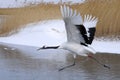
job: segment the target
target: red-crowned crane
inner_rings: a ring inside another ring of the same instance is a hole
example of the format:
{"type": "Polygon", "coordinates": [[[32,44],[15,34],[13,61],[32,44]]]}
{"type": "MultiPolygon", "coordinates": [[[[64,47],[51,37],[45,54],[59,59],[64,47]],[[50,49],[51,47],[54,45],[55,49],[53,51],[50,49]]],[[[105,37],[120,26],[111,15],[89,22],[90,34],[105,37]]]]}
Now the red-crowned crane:
{"type": "Polygon", "coordinates": [[[81,18],[80,12],[79,14],[76,10],[74,10],[69,7],[64,5],[65,6],[60,6],[60,10],[64,21],[65,23],[65,27],[67,35],[67,42],[64,43],[59,46],[54,46],[50,47],[44,46],[43,47],[38,49],[38,50],[43,49],[63,49],[71,51],[71,54],[73,54],[74,62],[73,64],[66,66],[58,70],[60,71],[64,69],[75,65],[75,61],[76,55],[87,56],[92,59],[93,59],[103,66],[109,68],[110,70],[110,67],[106,65],[103,64],[96,59],[93,55],[97,53],[96,52],[91,46],[92,42],[93,41],[96,29],[96,25],[98,21],[98,18],[94,17],[91,15],[85,15],[83,20],[82,16],[81,18]]]}

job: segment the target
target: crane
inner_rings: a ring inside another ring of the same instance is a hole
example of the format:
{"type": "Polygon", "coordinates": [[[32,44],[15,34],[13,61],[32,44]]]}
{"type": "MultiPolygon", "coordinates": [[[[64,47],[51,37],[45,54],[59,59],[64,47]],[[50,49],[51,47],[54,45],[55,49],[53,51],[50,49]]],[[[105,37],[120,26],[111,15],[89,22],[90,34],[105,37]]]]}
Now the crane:
{"type": "Polygon", "coordinates": [[[83,16],[85,17],[83,19],[81,15],[78,11],[77,13],[77,10],[74,10],[68,6],[64,5],[63,5],[59,7],[61,8],[60,9],[65,25],[65,27],[67,35],[67,42],[65,42],[62,44],[58,46],[44,46],[38,49],[38,50],[45,49],[62,49],[70,51],[73,56],[74,60],[73,64],[66,66],[58,70],[60,71],[75,65],[76,64],[75,61],[77,55],[86,56],[94,60],[98,63],[107,68],[110,69],[110,67],[102,63],[94,57],[94,54],[96,54],[96,52],[92,47],[91,45],[94,38],[95,33],[96,29],[97,21],[98,23],[98,18],[94,17],[93,16],[88,14],[83,16]]]}

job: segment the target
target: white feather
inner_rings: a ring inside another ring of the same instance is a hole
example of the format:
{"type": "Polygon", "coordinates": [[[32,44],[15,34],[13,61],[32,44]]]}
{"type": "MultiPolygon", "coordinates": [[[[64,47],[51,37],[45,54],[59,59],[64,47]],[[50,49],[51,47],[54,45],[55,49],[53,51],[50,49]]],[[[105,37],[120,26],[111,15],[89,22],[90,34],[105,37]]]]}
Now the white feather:
{"type": "Polygon", "coordinates": [[[89,28],[96,27],[98,20],[97,18],[93,17],[91,16],[93,15],[86,15],[85,14],[84,19],[83,25],[87,28],[89,28]]]}
{"type": "Polygon", "coordinates": [[[67,34],[67,38],[69,42],[73,41],[72,42],[80,43],[80,41],[83,42],[85,42],[82,36],[79,32],[75,25],[79,25],[84,23],[83,22],[81,15],[80,17],[80,13],[79,13],[75,10],[71,9],[71,8],[64,5],[63,8],[61,5],[60,9],[61,7],[61,11],[65,24],[67,34]]]}
{"type": "Polygon", "coordinates": [[[63,17],[64,17],[63,6],[60,6],[60,10],[63,17]]]}
{"type": "Polygon", "coordinates": [[[73,11],[74,10],[70,9],[70,13],[69,16],[72,16],[73,15],[73,11]]]}
{"type": "Polygon", "coordinates": [[[67,35],[68,41],[71,41],[79,43],[82,42],[84,43],[85,41],[83,37],[82,38],[82,33],[81,35],[75,25],[84,25],[85,28],[87,32],[87,36],[89,37],[90,35],[88,31],[89,31],[89,28],[96,27],[96,25],[98,21],[98,19],[97,18],[92,16],[93,15],[85,15],[84,18],[84,22],[83,20],[80,14],[80,13],[77,12],[77,10],[74,10],[69,7],[64,5],[65,6],[61,6],[61,11],[65,24],[67,35]]]}
{"type": "Polygon", "coordinates": [[[77,25],[83,24],[83,21],[81,15],[80,17],[80,13],[77,12],[77,11],[70,8],[64,5],[64,6],[59,7],[61,8],[61,12],[64,19],[67,19],[65,18],[69,19],[69,22],[70,20],[72,24],[77,25]]]}

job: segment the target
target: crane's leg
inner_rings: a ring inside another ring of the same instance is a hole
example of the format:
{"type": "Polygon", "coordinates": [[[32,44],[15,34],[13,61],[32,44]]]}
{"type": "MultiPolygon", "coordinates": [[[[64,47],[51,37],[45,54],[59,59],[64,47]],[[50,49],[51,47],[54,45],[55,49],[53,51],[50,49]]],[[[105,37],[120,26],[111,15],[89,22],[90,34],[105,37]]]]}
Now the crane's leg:
{"type": "Polygon", "coordinates": [[[89,55],[87,56],[92,59],[98,63],[99,64],[106,68],[110,69],[110,66],[109,66],[105,64],[104,64],[98,60],[96,59],[98,58],[93,57],[95,56],[89,55]]]}
{"type": "Polygon", "coordinates": [[[48,49],[56,49],[60,46],[50,46],[48,47],[44,46],[42,47],[37,49],[37,50],[48,49]]]}
{"type": "Polygon", "coordinates": [[[67,68],[69,68],[73,66],[75,66],[76,62],[75,63],[76,58],[76,54],[73,55],[74,61],[72,64],[59,69],[59,71],[61,71],[67,68]]]}

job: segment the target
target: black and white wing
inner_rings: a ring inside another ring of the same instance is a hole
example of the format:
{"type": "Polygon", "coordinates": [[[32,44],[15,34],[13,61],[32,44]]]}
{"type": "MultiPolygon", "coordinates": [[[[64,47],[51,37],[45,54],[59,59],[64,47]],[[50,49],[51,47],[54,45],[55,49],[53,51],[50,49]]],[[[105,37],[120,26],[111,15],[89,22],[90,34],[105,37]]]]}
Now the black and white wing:
{"type": "Polygon", "coordinates": [[[95,22],[97,23],[97,19],[95,17],[91,18],[93,17],[88,15],[86,17],[85,15],[84,21],[82,18],[80,14],[81,13],[79,13],[75,10],[74,10],[69,7],[64,5],[65,6],[61,6],[60,10],[61,8],[61,13],[63,17],[65,24],[65,26],[67,34],[67,38],[68,42],[73,42],[87,44],[91,44],[94,36],[95,30],[95,29],[94,25],[96,25],[95,22]],[[93,25],[92,25],[93,23],[95,24],[93,25]]]}
{"type": "Polygon", "coordinates": [[[92,15],[86,15],[85,14],[84,19],[83,25],[85,26],[87,34],[88,40],[87,44],[91,44],[94,38],[95,33],[96,29],[96,27],[98,20],[96,17],[92,17],[92,15]]]}

